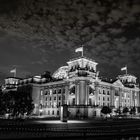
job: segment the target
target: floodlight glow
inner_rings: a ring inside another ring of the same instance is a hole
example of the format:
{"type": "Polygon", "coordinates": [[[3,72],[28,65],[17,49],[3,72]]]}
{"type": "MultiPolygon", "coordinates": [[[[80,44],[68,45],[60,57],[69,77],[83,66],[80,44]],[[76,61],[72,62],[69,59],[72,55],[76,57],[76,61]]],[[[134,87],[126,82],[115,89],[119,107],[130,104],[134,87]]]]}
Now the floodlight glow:
{"type": "Polygon", "coordinates": [[[68,124],[75,123],[87,123],[87,121],[71,120],[66,121],[68,122],[62,122],[61,120],[48,120],[44,121],[46,120],[43,120],[39,121],[34,121],[35,123],[46,124],[65,124],[63,123],[67,124],[68,123],[68,124]]]}

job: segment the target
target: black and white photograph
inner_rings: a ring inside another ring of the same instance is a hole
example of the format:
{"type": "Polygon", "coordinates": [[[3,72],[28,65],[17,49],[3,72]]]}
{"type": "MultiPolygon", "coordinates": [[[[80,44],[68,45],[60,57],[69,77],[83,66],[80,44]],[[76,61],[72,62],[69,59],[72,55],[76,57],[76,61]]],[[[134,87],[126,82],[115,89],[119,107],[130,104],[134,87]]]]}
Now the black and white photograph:
{"type": "Polygon", "coordinates": [[[140,0],[0,0],[0,139],[44,139],[49,140],[53,139],[68,140],[140,140],[140,48],[140,0]]]}

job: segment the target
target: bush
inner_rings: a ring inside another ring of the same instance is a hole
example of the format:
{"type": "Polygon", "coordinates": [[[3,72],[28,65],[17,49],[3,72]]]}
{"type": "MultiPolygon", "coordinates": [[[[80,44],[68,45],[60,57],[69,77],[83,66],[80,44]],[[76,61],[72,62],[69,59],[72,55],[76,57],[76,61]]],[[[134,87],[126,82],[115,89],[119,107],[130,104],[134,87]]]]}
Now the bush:
{"type": "Polygon", "coordinates": [[[107,107],[109,106],[104,106],[101,111],[101,113],[105,114],[106,115],[111,113],[112,112],[111,108],[107,107]]]}

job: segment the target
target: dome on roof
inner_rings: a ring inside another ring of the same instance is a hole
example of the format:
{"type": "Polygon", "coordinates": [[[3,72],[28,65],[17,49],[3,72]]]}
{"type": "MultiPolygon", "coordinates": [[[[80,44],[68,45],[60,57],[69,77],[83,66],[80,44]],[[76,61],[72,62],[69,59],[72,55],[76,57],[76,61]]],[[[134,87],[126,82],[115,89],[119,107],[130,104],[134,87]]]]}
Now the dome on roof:
{"type": "Polygon", "coordinates": [[[61,67],[53,73],[52,77],[58,79],[66,79],[68,76],[68,66],[63,66],[61,67]]]}

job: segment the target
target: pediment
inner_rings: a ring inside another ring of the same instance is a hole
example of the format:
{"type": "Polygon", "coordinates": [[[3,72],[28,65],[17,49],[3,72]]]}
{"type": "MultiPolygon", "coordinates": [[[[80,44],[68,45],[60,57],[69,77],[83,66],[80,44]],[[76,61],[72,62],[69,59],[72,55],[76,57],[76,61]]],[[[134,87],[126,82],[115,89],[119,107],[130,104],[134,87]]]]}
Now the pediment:
{"type": "Polygon", "coordinates": [[[113,83],[113,85],[121,87],[125,87],[124,86],[120,80],[119,79],[113,83]]]}

